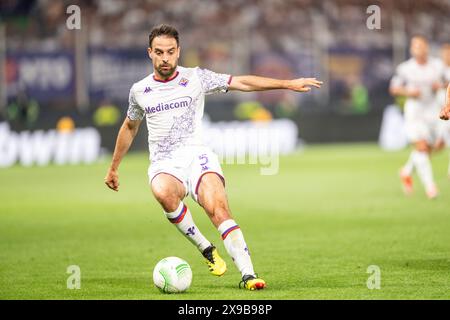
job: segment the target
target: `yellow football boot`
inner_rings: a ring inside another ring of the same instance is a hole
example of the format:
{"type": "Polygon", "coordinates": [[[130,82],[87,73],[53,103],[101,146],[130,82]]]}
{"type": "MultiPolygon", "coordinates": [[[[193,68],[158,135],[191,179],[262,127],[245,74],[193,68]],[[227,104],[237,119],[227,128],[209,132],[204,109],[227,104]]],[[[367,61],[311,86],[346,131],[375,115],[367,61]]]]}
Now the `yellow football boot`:
{"type": "Polygon", "coordinates": [[[243,288],[253,291],[254,290],[260,290],[265,288],[266,286],[266,284],[264,280],[256,276],[250,275],[245,275],[239,285],[240,289],[243,284],[243,288]]]}
{"type": "Polygon", "coordinates": [[[212,275],[219,276],[221,276],[226,272],[227,268],[226,263],[219,255],[216,247],[211,245],[211,246],[207,248],[203,251],[203,255],[207,264],[212,275]]]}

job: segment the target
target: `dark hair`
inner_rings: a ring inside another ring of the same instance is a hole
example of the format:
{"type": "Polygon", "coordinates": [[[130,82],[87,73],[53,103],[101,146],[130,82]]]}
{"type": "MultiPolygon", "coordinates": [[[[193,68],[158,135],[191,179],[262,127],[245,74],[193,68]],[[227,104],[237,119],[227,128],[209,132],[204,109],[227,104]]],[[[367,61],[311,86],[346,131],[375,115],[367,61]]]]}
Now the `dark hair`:
{"type": "Polygon", "coordinates": [[[179,35],[177,30],[173,27],[169,25],[162,24],[153,28],[149,36],[149,47],[152,47],[152,42],[154,38],[160,36],[164,36],[171,37],[175,39],[177,43],[177,47],[179,44],[179,35]]]}
{"type": "Polygon", "coordinates": [[[411,40],[415,38],[418,39],[419,39],[427,43],[428,43],[428,40],[426,36],[422,34],[413,34],[411,38],[411,40]]]}

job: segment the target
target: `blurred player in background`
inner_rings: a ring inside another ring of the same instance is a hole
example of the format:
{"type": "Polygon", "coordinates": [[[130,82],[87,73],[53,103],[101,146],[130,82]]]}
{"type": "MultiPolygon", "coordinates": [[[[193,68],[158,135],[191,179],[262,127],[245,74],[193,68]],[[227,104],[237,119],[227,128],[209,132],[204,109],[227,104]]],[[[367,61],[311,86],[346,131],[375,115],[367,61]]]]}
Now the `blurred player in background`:
{"type": "MultiPolygon", "coordinates": [[[[448,43],[443,45],[441,51],[441,55],[443,66],[444,73],[443,76],[444,85],[443,89],[439,91],[438,98],[438,102],[442,109],[440,114],[440,118],[444,120],[448,120],[450,116],[450,43],[448,43]]],[[[448,148],[450,146],[450,124],[445,122],[441,124],[442,130],[442,135],[448,148]]],[[[447,174],[450,179],[450,160],[447,174]]]]}
{"type": "Polygon", "coordinates": [[[450,83],[447,88],[446,98],[446,102],[440,113],[440,118],[443,120],[449,120],[450,118],[450,83]]]}
{"type": "Polygon", "coordinates": [[[151,164],[148,173],[152,192],[162,207],[166,216],[189,241],[193,243],[204,256],[212,274],[220,277],[226,270],[225,261],[220,257],[215,246],[204,237],[194,222],[191,213],[182,200],[189,194],[205,210],[210,219],[221,235],[225,247],[241,274],[243,287],[250,290],[265,288],[265,281],[259,278],[254,271],[248,248],[241,230],[231,215],[225,190],[223,173],[217,155],[202,143],[201,120],[203,115],[205,95],[233,90],[246,91],[256,91],[276,89],[288,89],[299,92],[311,91],[311,86],[320,87],[321,83],[314,78],[287,80],[279,80],[254,76],[233,76],[226,74],[220,74],[201,68],[185,68],[178,65],[180,50],[178,32],[172,26],[162,25],[153,29],[149,37],[148,53],[153,65],[154,73],[135,83],[130,90],[128,113],[118,135],[111,165],[105,178],[105,182],[109,188],[119,191],[118,167],[137,133],[141,121],[146,117],[151,164]]]}
{"type": "Polygon", "coordinates": [[[403,188],[406,194],[411,194],[413,190],[412,172],[416,169],[419,177],[425,189],[426,194],[429,199],[437,198],[438,192],[434,179],[430,158],[431,152],[438,146],[442,146],[442,140],[439,136],[439,120],[436,116],[438,113],[439,107],[437,103],[436,94],[442,86],[442,65],[440,61],[429,56],[429,47],[427,39],[421,36],[414,36],[411,40],[410,49],[411,58],[398,66],[390,84],[390,93],[394,96],[406,96],[404,114],[407,137],[414,147],[414,149],[411,153],[409,159],[400,172],[403,188]]]}

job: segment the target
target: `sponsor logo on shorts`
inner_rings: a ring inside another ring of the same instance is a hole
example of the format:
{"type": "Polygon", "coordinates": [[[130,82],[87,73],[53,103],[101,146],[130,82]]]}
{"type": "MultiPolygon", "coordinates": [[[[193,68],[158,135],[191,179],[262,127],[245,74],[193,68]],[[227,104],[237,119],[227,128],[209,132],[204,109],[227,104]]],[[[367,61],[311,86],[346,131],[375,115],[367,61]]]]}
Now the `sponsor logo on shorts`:
{"type": "Polygon", "coordinates": [[[184,96],[186,97],[182,97],[163,102],[158,103],[157,105],[152,107],[150,106],[145,107],[145,112],[149,114],[153,114],[156,113],[173,109],[184,108],[189,107],[192,101],[192,98],[188,96],[184,96]]]}

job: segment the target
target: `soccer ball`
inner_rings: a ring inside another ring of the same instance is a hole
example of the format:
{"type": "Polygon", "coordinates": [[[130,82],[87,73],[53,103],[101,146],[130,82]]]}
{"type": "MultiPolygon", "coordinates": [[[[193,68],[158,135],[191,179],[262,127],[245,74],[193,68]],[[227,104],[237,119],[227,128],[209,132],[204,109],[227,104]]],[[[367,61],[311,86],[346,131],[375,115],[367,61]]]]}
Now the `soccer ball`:
{"type": "Polygon", "coordinates": [[[158,287],[162,292],[167,293],[179,293],[185,291],[190,287],[192,280],[192,271],[188,263],[184,260],[180,258],[176,257],[166,257],[157,263],[153,271],[153,281],[156,287],[158,287]]]}

